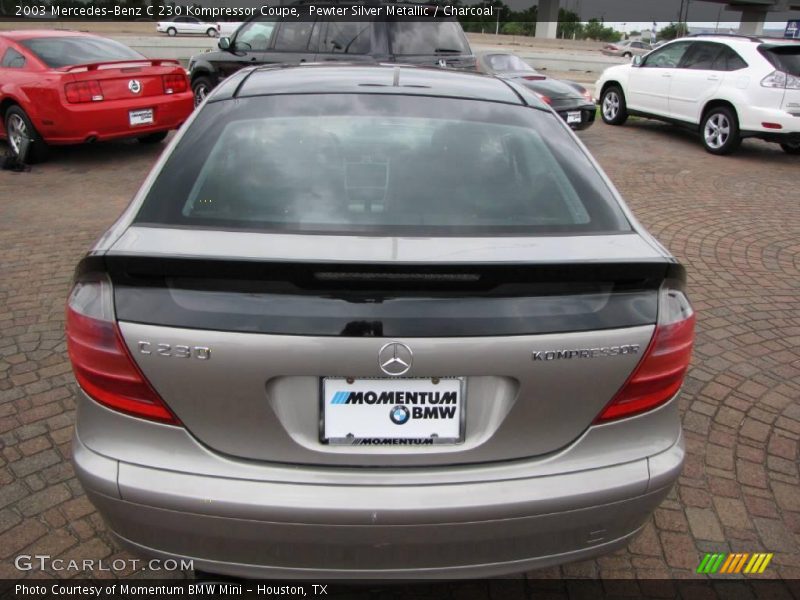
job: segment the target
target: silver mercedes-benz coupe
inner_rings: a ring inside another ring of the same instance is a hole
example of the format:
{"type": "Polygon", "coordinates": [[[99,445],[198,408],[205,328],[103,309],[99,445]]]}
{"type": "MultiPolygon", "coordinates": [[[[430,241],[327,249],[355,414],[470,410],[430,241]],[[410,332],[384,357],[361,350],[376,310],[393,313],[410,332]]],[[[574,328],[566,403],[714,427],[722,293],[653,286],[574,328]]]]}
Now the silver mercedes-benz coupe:
{"type": "Polygon", "coordinates": [[[694,313],[685,296],[685,270],[635,219],[592,157],[556,113],[521,85],[487,76],[399,66],[314,65],[291,68],[262,67],[240,71],[216,88],[172,141],[126,211],[79,264],[67,311],[68,349],[80,391],[73,460],[88,495],[122,543],[147,556],[192,558],[196,569],[238,577],[452,578],[497,575],[581,559],[616,549],[632,539],[678,477],[685,457],[677,401],[693,345],[694,313]]]}

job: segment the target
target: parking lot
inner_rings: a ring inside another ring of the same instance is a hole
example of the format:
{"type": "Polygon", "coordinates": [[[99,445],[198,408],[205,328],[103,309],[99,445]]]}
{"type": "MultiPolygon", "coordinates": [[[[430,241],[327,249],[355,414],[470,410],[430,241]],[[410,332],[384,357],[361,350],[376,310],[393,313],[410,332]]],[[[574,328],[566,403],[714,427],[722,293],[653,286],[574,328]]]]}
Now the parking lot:
{"type": "MultiPolygon", "coordinates": [[[[681,402],[688,455],[681,481],[628,549],[594,560],[529,573],[527,577],[691,578],[705,552],[774,552],[772,563],[761,577],[800,578],[800,503],[798,463],[800,424],[800,210],[797,191],[800,160],[769,144],[747,140],[738,154],[724,158],[708,155],[694,135],[654,122],[632,119],[626,127],[616,128],[599,123],[581,135],[646,227],[686,265],[699,327],[693,363],[681,402]]],[[[0,172],[0,549],[0,578],[14,578],[37,573],[16,571],[12,558],[20,554],[47,554],[68,559],[111,559],[128,556],[113,541],[82,492],[69,463],[75,388],[63,340],[64,302],[75,262],[125,206],[163,146],[147,147],[134,142],[87,146],[57,151],[49,162],[26,173],[0,172]]],[[[131,575],[125,571],[93,573],[101,577],[131,575]]],[[[80,576],[77,571],[58,576],[80,576]]]]}

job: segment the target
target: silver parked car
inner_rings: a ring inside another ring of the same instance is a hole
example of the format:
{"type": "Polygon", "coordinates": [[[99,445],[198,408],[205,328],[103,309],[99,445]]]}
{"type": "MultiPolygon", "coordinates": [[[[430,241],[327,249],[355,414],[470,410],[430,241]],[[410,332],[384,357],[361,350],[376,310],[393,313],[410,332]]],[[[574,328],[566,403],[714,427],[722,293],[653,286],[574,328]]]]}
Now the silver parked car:
{"type": "Polygon", "coordinates": [[[165,151],[127,210],[80,263],[68,304],[68,351],[81,389],[73,454],[79,479],[119,540],[145,555],[192,558],[196,569],[237,576],[382,578],[481,577],[571,561],[611,551],[629,542],[667,494],[683,467],[684,447],[676,400],[689,362],[694,324],[682,266],[638,224],[596,162],[563,121],[523,85],[483,75],[398,66],[311,66],[288,68],[260,67],[241,70],[217,87],[165,151]]]}
{"type": "Polygon", "coordinates": [[[609,56],[617,56],[627,58],[632,58],[633,56],[646,54],[652,50],[652,46],[648,42],[629,40],[615,42],[606,44],[602,49],[602,53],[609,56]]]}

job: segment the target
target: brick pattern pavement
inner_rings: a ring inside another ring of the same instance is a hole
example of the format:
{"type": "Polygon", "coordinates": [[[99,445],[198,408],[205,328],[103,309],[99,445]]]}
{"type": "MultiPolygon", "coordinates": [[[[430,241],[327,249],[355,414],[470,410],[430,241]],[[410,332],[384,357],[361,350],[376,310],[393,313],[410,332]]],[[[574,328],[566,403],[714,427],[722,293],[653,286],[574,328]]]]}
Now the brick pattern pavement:
{"type": "MultiPolygon", "coordinates": [[[[691,578],[704,551],[776,552],[772,565],[762,577],[800,578],[800,493],[798,473],[798,443],[800,436],[800,205],[796,196],[800,159],[785,155],[776,147],[749,140],[735,157],[719,158],[707,155],[693,135],[653,122],[632,119],[624,129],[599,124],[581,134],[642,221],[689,268],[691,296],[699,315],[696,351],[681,403],[689,457],[678,485],[629,548],[597,559],[533,572],[528,577],[691,578]]],[[[15,555],[44,553],[64,558],[89,559],[127,557],[116,545],[80,489],[69,462],[75,386],[65,354],[63,334],[63,305],[74,265],[91,243],[119,214],[161,149],[119,142],[58,152],[51,162],[25,174],[0,173],[0,509],[0,578],[19,576],[12,563],[15,555]]]]}

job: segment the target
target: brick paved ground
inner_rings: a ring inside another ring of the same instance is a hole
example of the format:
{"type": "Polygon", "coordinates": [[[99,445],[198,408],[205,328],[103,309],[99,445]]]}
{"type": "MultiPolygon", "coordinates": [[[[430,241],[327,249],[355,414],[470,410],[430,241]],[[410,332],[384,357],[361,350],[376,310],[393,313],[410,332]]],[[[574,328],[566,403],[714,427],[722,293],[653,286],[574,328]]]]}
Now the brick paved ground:
{"type": "MultiPolygon", "coordinates": [[[[705,551],[776,552],[766,577],[800,578],[800,495],[798,487],[798,442],[800,430],[800,213],[798,186],[800,160],[761,142],[746,142],[740,154],[729,158],[710,157],[692,135],[652,122],[632,121],[624,129],[599,123],[582,135],[643,222],[687,265],[699,326],[695,356],[681,404],[689,455],[681,482],[628,549],[598,559],[529,574],[533,577],[690,577],[705,551]]],[[[110,558],[128,556],[117,548],[79,488],[69,461],[75,385],[63,350],[63,306],[73,266],[84,251],[122,209],[160,150],[132,143],[86,147],[57,154],[51,162],[25,174],[0,173],[0,519],[0,577],[16,577],[12,558],[21,553],[42,553],[69,558],[110,558]]]]}

